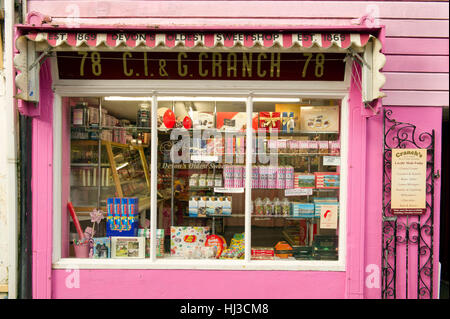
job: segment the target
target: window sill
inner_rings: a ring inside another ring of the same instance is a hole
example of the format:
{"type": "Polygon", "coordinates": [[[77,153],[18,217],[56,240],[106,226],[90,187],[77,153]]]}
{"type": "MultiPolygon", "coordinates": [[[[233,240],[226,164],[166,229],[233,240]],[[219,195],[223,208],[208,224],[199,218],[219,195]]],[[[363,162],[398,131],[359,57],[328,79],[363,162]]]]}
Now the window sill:
{"type": "Polygon", "coordinates": [[[163,269],[170,270],[174,269],[187,270],[248,270],[271,271],[345,271],[345,263],[338,261],[323,261],[319,260],[315,261],[267,260],[253,260],[248,262],[244,260],[196,260],[174,259],[157,259],[154,263],[147,259],[100,259],[78,258],[63,258],[53,264],[52,269],[124,269],[163,269]]]}

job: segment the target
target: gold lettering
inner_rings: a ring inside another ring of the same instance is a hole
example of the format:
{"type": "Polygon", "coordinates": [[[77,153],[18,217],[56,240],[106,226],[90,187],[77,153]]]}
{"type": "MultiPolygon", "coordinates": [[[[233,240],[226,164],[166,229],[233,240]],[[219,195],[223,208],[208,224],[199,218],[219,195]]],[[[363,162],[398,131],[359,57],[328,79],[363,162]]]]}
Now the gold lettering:
{"type": "Polygon", "coordinates": [[[274,77],[274,70],[276,67],[276,76],[277,78],[280,77],[281,62],[280,53],[276,53],[271,53],[271,57],[270,72],[270,76],[271,78],[274,77]],[[277,55],[276,62],[275,59],[275,54],[277,55]]]}
{"type": "Polygon", "coordinates": [[[168,76],[168,74],[165,68],[166,68],[167,62],[165,59],[160,59],[159,62],[159,72],[160,76],[164,76],[162,77],[168,76]]]}
{"type": "Polygon", "coordinates": [[[132,56],[133,55],[129,52],[124,52],[123,55],[123,71],[125,76],[132,76],[133,74],[133,69],[128,70],[127,65],[127,58],[131,58],[132,56]]]}
{"type": "Polygon", "coordinates": [[[245,76],[252,77],[252,53],[249,53],[248,59],[246,53],[243,53],[243,58],[242,73],[242,77],[247,77],[245,76]]]}
{"type": "Polygon", "coordinates": [[[203,52],[199,54],[199,63],[198,67],[199,71],[199,75],[202,77],[206,77],[208,74],[208,70],[204,70],[203,72],[202,66],[202,62],[203,56],[206,60],[208,56],[208,54],[207,53],[203,52]]]}
{"type": "Polygon", "coordinates": [[[187,54],[184,52],[180,52],[178,55],[178,72],[179,76],[183,77],[187,75],[188,73],[188,69],[187,65],[183,65],[182,62],[182,57],[185,58],[187,58],[187,54]]]}
{"type": "Polygon", "coordinates": [[[266,59],[267,57],[268,56],[264,53],[260,53],[258,56],[257,61],[257,73],[258,77],[265,77],[266,73],[266,71],[261,71],[261,60],[262,58],[266,59]]]}
{"type": "Polygon", "coordinates": [[[214,53],[213,53],[212,72],[212,76],[215,77],[217,76],[220,77],[222,76],[222,69],[221,65],[222,59],[221,53],[216,53],[218,52],[214,53]],[[216,73],[216,69],[218,69],[217,75],[216,73]]]}
{"type": "Polygon", "coordinates": [[[237,75],[237,57],[236,53],[229,53],[227,57],[227,77],[231,77],[231,71],[233,71],[233,77],[236,77],[237,75]]]}
{"type": "Polygon", "coordinates": [[[147,52],[142,53],[144,54],[144,75],[147,76],[148,76],[148,65],[147,56],[147,52]]]}

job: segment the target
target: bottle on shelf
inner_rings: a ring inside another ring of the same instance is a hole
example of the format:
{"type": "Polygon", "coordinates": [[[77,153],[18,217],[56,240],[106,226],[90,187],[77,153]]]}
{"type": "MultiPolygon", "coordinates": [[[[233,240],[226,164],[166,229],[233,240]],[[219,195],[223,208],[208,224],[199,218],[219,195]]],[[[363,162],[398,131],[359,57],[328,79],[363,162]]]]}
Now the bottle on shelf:
{"type": "Polygon", "coordinates": [[[87,124],[88,110],[88,103],[86,102],[80,102],[73,108],[72,113],[72,126],[86,126],[87,124]]]}
{"type": "Polygon", "coordinates": [[[136,120],[137,127],[150,127],[150,115],[149,104],[146,103],[142,103],[138,106],[140,107],[137,114],[137,122],[136,120]]]}

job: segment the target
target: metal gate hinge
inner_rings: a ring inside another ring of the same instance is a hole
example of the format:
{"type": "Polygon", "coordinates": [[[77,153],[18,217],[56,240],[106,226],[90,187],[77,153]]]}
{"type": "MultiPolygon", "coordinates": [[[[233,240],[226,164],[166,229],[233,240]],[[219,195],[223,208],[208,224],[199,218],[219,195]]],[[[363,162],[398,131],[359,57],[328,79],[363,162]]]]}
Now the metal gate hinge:
{"type": "Polygon", "coordinates": [[[440,172],[438,169],[436,173],[435,172],[433,176],[435,179],[440,178],[440,172]]]}

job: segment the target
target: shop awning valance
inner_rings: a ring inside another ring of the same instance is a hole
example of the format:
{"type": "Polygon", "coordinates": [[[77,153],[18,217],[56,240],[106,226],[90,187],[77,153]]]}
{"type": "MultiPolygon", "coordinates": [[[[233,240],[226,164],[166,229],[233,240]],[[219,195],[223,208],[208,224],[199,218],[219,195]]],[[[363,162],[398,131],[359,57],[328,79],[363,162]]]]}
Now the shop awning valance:
{"type": "Polygon", "coordinates": [[[138,50],[142,51],[181,50],[271,50],[291,51],[346,52],[356,54],[363,63],[362,81],[363,101],[368,102],[384,96],[380,90],[385,80],[380,71],[385,62],[385,58],[381,51],[381,42],[375,37],[366,33],[278,33],[271,32],[263,33],[241,33],[237,32],[199,33],[113,32],[100,33],[94,32],[30,32],[18,38],[15,44],[20,53],[15,57],[15,68],[20,72],[16,78],[16,86],[19,91],[16,97],[28,101],[38,101],[37,77],[38,62],[43,56],[52,51],[115,50],[138,50]]]}

